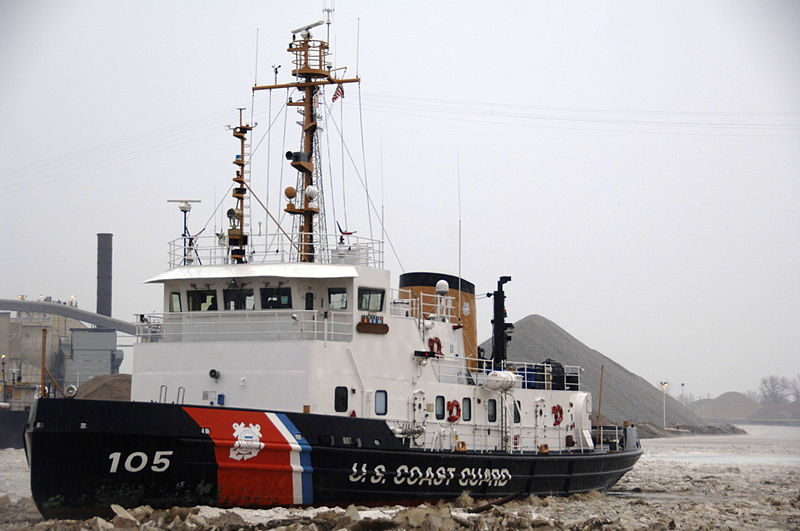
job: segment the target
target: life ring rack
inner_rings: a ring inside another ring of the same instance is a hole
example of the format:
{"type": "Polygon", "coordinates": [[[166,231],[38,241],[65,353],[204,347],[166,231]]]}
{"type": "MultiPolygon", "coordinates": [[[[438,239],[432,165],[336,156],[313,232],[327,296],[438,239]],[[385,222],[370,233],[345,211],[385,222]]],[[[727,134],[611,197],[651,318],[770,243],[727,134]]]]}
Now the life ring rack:
{"type": "Polygon", "coordinates": [[[553,425],[556,426],[560,425],[563,420],[563,410],[562,406],[558,405],[554,405],[552,408],[552,413],[554,417],[554,421],[553,425]]]}
{"type": "Polygon", "coordinates": [[[458,400],[452,400],[447,402],[448,422],[453,423],[459,420],[461,415],[461,406],[458,400]]]}
{"type": "Polygon", "coordinates": [[[438,357],[442,356],[442,344],[441,340],[437,337],[431,337],[428,341],[429,350],[433,353],[438,357]]]}

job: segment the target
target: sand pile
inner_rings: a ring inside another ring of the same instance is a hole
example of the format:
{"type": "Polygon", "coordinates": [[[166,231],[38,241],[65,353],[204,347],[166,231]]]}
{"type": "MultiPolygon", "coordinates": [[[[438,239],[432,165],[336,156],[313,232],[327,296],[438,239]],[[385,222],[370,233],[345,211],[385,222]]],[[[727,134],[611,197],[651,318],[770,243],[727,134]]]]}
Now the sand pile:
{"type": "Polygon", "coordinates": [[[713,399],[703,399],[687,406],[697,414],[705,419],[721,419],[742,420],[747,418],[759,409],[760,405],[741,393],[735,392],[727,392],[713,399]]]}
{"type": "Polygon", "coordinates": [[[131,394],[131,374],[114,374],[94,377],[79,387],[76,398],[82,399],[101,400],[112,400],[129,401],[131,394]]]}

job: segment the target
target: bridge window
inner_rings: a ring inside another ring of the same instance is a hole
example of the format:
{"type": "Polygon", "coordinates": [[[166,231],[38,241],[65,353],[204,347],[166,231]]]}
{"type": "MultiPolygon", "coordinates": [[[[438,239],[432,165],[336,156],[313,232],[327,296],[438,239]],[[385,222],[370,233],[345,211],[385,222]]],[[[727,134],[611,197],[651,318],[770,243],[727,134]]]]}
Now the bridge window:
{"type": "Polygon", "coordinates": [[[261,288],[260,292],[261,300],[261,310],[272,309],[288,309],[292,308],[291,289],[288,287],[278,287],[276,288],[261,288]]]}
{"type": "Polygon", "coordinates": [[[181,300],[179,292],[172,292],[170,295],[169,312],[182,312],[181,305],[181,300]]]}
{"type": "Polygon", "coordinates": [[[343,310],[347,308],[347,292],[346,288],[342,287],[328,289],[329,305],[330,310],[343,310]]]}
{"type": "Polygon", "coordinates": [[[375,392],[375,411],[376,415],[387,415],[387,392],[384,390],[379,390],[375,392]]]}
{"type": "Polygon", "coordinates": [[[487,411],[488,422],[496,422],[497,418],[497,404],[496,399],[489,399],[487,402],[488,413],[487,411]]]}
{"type": "Polygon", "coordinates": [[[189,311],[217,311],[217,296],[215,290],[191,290],[187,292],[187,296],[189,311]]]}
{"type": "Polygon", "coordinates": [[[369,288],[358,288],[358,309],[362,311],[379,312],[383,310],[384,291],[383,289],[369,288]]]}
{"type": "Polygon", "coordinates": [[[521,422],[521,418],[520,401],[514,401],[514,405],[513,422],[515,423],[519,423],[521,422]]]}
{"type": "Polygon", "coordinates": [[[465,397],[462,401],[462,419],[465,421],[471,421],[471,398],[465,397]]]}
{"type": "Polygon", "coordinates": [[[348,388],[344,386],[339,386],[335,388],[334,404],[334,408],[336,412],[343,412],[347,411],[348,407],[348,388]]]}
{"type": "Polygon", "coordinates": [[[238,289],[223,289],[224,307],[227,310],[253,310],[255,306],[255,300],[252,289],[238,289]]]}

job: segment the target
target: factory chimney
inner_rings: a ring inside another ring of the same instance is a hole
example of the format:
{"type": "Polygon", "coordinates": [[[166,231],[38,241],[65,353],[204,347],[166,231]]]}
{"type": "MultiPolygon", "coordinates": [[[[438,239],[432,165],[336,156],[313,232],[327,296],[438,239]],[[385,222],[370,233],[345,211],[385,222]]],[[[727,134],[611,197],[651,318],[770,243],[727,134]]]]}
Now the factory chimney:
{"type": "Polygon", "coordinates": [[[97,233],[97,306],[96,313],[111,317],[112,303],[112,242],[113,234],[107,233],[97,233]]]}

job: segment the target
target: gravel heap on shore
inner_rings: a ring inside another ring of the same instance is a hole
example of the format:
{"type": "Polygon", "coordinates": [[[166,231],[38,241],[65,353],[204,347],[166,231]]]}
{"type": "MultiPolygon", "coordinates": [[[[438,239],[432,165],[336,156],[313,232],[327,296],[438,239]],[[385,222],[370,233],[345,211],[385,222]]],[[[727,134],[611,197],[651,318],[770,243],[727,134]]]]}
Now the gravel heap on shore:
{"type": "Polygon", "coordinates": [[[79,387],[76,398],[81,399],[130,401],[131,393],[131,374],[115,374],[113,375],[105,375],[94,377],[79,387]]]}
{"type": "MultiPolygon", "coordinates": [[[[584,344],[553,322],[540,315],[530,315],[514,323],[515,329],[509,347],[508,356],[510,360],[540,362],[550,358],[565,365],[575,365],[583,368],[580,378],[582,389],[592,393],[593,417],[601,406],[602,417],[613,423],[621,423],[627,420],[635,423],[650,422],[656,424],[662,424],[664,398],[666,403],[666,416],[668,425],[683,425],[700,426],[707,425],[706,421],[688,409],[668,394],[664,397],[662,390],[608,357],[584,344]],[[600,380],[601,366],[604,366],[602,404],[600,404],[600,380]]],[[[491,344],[489,340],[480,345],[491,354],[491,344]]]]}

